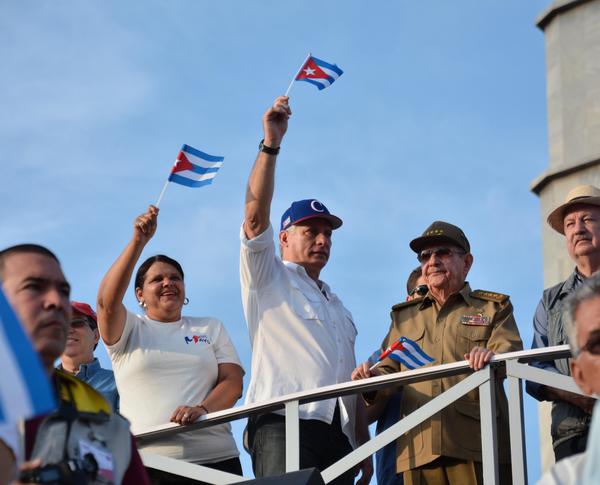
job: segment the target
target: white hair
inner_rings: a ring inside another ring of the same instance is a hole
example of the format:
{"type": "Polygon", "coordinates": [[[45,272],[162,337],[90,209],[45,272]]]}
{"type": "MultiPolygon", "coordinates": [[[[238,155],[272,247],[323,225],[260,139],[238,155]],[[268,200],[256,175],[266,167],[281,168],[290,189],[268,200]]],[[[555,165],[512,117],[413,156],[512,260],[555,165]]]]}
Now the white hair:
{"type": "MultiPolygon", "coordinates": [[[[287,229],[280,231],[282,232],[286,232],[289,234],[293,233],[296,230],[297,226],[295,225],[290,225],[287,229]]],[[[281,257],[283,257],[283,247],[281,244],[279,245],[280,253],[281,257]]]]}

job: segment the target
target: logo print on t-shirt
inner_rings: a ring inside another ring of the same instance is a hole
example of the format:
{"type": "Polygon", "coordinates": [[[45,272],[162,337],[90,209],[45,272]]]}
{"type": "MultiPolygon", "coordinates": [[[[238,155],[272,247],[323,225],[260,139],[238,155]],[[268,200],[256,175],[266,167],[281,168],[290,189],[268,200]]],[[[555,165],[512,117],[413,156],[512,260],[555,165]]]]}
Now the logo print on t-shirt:
{"type": "Polygon", "coordinates": [[[198,344],[199,342],[202,343],[210,344],[210,341],[207,335],[192,335],[191,337],[185,336],[184,339],[187,345],[193,342],[193,343],[198,344]]]}

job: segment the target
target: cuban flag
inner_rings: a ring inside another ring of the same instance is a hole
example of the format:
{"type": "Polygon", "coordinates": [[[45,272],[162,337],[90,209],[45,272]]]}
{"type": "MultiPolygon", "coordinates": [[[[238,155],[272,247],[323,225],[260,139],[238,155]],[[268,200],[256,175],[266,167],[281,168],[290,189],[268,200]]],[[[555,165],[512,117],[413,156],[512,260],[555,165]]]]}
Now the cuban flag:
{"type": "Polygon", "coordinates": [[[211,184],[216,174],[223,164],[224,157],[209,155],[188,145],[184,144],[178,155],[168,180],[172,182],[191,187],[200,187],[206,185],[211,184]]]}
{"type": "Polygon", "coordinates": [[[48,376],[40,360],[0,287],[0,366],[2,373],[0,380],[0,423],[14,424],[19,420],[47,413],[56,407],[54,395],[48,376]]]}
{"type": "Polygon", "coordinates": [[[427,354],[413,341],[405,337],[401,337],[379,355],[379,362],[387,357],[403,364],[409,369],[415,369],[430,363],[434,362],[434,359],[427,354]]]}
{"type": "Polygon", "coordinates": [[[343,74],[343,72],[338,66],[319,59],[311,55],[307,60],[298,73],[295,79],[297,81],[304,81],[312,84],[316,86],[321,90],[329,86],[343,74]]]}

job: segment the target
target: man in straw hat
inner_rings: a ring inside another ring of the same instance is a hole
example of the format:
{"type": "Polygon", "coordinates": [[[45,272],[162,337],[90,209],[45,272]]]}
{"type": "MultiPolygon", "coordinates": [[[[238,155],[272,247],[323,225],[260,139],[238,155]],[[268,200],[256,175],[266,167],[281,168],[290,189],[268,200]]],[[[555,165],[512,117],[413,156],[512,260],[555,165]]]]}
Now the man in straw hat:
{"type": "MultiPolygon", "coordinates": [[[[433,366],[466,360],[475,371],[483,369],[496,353],[504,353],[522,349],[522,344],[513,314],[513,308],[508,296],[490,291],[472,290],[466,278],[473,262],[469,241],[459,227],[443,221],[434,221],[421,235],[410,242],[410,247],[417,255],[428,290],[425,296],[394,305],[391,312],[392,322],[390,329],[382,344],[383,350],[402,336],[415,342],[423,351],[434,359],[433,366]]],[[[397,442],[396,472],[404,474],[404,484],[409,485],[440,483],[455,485],[474,485],[483,483],[479,394],[476,390],[468,393],[399,438],[397,442]]],[[[404,418],[466,377],[462,374],[403,385],[399,418],[404,418]]],[[[501,380],[496,381],[497,404],[498,458],[500,465],[500,484],[511,484],[508,426],[508,407],[501,380]]],[[[387,357],[382,360],[379,369],[384,373],[408,371],[408,366],[387,357]]],[[[353,379],[365,378],[375,374],[368,363],[364,363],[353,372],[353,379]]],[[[375,401],[390,391],[377,392],[375,401]]]]}
{"type": "MultiPolygon", "coordinates": [[[[572,273],[565,281],[545,290],[534,316],[534,335],[532,348],[538,348],[565,344],[569,343],[566,297],[575,291],[586,279],[600,270],[600,189],[590,185],[581,185],[572,189],[568,194],[564,203],[551,212],[547,220],[552,228],[565,236],[567,250],[576,267],[572,273]]],[[[527,392],[538,400],[552,401],[552,419],[551,430],[555,459],[559,460],[585,450],[589,426],[594,399],[531,382],[527,382],[527,392]]],[[[569,358],[553,361],[534,363],[536,367],[566,375],[571,375],[569,358]]]]}

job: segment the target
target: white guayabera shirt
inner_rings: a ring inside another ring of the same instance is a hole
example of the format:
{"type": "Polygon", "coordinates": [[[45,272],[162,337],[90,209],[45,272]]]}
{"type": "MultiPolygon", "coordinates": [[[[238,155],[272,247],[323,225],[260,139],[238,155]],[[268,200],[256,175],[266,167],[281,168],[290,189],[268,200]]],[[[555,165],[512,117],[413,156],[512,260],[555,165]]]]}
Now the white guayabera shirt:
{"type": "MultiPolygon", "coordinates": [[[[259,402],[283,395],[349,381],[356,364],[354,345],[357,332],[350,313],[324,282],[321,290],[300,265],[282,260],[275,254],[274,233],[272,226],[251,241],[247,239],[242,226],[240,237],[241,241],[240,268],[242,300],[252,346],[252,357],[251,378],[245,403],[259,402]]],[[[342,430],[355,447],[356,396],[351,396],[314,402],[300,406],[300,419],[315,419],[331,424],[337,401],[339,404],[342,430]]]]}

